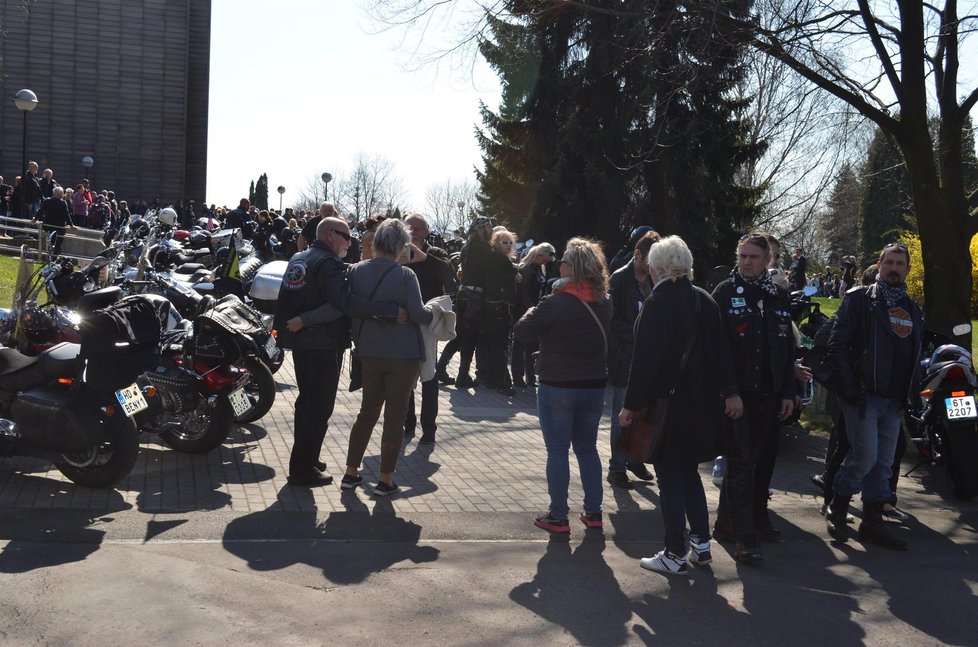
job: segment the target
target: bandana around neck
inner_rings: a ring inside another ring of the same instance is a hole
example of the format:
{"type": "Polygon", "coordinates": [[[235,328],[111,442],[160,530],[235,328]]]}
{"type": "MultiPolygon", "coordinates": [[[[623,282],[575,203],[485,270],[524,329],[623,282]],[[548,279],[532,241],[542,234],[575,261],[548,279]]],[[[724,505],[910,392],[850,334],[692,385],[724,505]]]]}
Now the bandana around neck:
{"type": "Polygon", "coordinates": [[[905,282],[898,286],[890,286],[878,276],[875,283],[877,289],[877,293],[882,296],[888,308],[894,307],[907,294],[907,287],[905,282]]]}
{"type": "Polygon", "coordinates": [[[739,282],[759,289],[773,296],[777,296],[777,288],[772,281],[770,273],[766,270],[761,273],[758,277],[751,278],[745,277],[740,272],[739,267],[735,266],[731,272],[731,276],[735,282],[739,282]]]}

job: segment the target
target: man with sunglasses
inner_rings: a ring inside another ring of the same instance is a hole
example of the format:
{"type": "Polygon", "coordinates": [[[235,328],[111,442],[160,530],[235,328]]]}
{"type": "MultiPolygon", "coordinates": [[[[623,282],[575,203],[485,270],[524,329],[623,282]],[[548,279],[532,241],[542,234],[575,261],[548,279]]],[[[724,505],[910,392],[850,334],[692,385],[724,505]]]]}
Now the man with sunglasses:
{"type": "Polygon", "coordinates": [[[346,266],[343,261],[352,240],[347,222],[338,217],[322,218],[316,229],[316,238],[305,251],[295,254],[289,261],[279,292],[274,322],[279,347],[292,349],[295,378],[299,393],[295,403],[294,430],[295,437],[289,465],[288,483],[305,488],[332,483],[332,476],[325,473],[326,465],[318,459],[334,407],[344,351],[350,347],[350,317],[395,317],[400,324],[406,321],[407,313],[394,302],[371,302],[352,293],[346,277],[346,266]]]}
{"type": "Polygon", "coordinates": [[[892,497],[889,481],[904,412],[910,403],[910,394],[916,392],[918,359],[921,351],[923,320],[920,310],[907,294],[906,282],[911,260],[906,245],[892,244],[884,247],[879,256],[879,272],[874,284],[849,289],[838,311],[828,346],[828,360],[834,372],[834,382],[840,401],[850,448],[832,483],[832,497],[826,517],[828,533],[837,541],[845,542],[849,536],[846,518],[851,498],[858,492],[862,493],[863,513],[857,536],[860,541],[895,549],[906,549],[906,542],[894,534],[882,520],[884,504],[892,497]]]}

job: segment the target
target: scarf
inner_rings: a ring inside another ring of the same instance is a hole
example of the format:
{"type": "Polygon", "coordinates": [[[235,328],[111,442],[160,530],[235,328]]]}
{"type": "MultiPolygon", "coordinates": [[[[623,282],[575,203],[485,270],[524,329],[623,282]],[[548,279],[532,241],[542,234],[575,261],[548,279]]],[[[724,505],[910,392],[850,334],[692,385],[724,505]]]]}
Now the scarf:
{"type": "Polygon", "coordinates": [[[877,277],[875,283],[877,290],[877,294],[881,296],[885,302],[888,308],[892,308],[898,304],[906,295],[907,291],[907,287],[905,282],[898,286],[889,286],[881,277],[877,277]]]}
{"type": "Polygon", "coordinates": [[[752,278],[744,277],[740,272],[739,267],[735,266],[731,272],[731,276],[735,282],[739,282],[744,284],[761,290],[773,296],[777,296],[777,287],[773,282],[770,274],[766,269],[757,277],[752,278]]]}
{"type": "Polygon", "coordinates": [[[564,292],[568,293],[586,302],[595,302],[596,300],[592,286],[587,282],[577,283],[573,282],[568,278],[561,278],[554,283],[552,290],[553,293],[564,292]]]}

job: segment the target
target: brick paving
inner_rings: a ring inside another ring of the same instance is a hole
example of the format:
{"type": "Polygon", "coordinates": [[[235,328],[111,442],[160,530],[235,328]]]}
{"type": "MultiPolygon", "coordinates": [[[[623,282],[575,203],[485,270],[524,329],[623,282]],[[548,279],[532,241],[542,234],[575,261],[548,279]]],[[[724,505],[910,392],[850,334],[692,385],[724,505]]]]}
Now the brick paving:
{"type": "MultiPolygon", "coordinates": [[[[224,510],[236,516],[265,510],[325,512],[347,510],[338,485],[346,455],[348,435],[359,407],[360,393],[349,393],[343,379],[322,454],[336,480],[335,485],[309,491],[290,488],[286,483],[295,395],[294,378],[290,357],[276,376],[279,391],[273,408],[261,421],[237,428],[221,448],[203,456],[175,453],[152,436],[143,434],[140,456],[130,476],[113,492],[75,486],[47,462],[29,459],[0,460],[0,509],[44,508],[102,510],[121,495],[123,501],[143,513],[224,510]]],[[[545,450],[536,417],[535,392],[524,388],[511,398],[483,389],[465,391],[442,386],[436,446],[422,448],[414,442],[406,445],[394,478],[403,489],[390,503],[397,514],[444,512],[538,512],[546,510],[545,450]]],[[[772,511],[816,510],[817,504],[808,474],[821,470],[825,439],[797,427],[785,430],[775,477],[772,511]]],[[[630,493],[605,485],[605,511],[610,512],[654,509],[658,498],[655,486],[640,485],[630,493]]],[[[364,460],[363,474],[368,482],[375,480],[379,466],[379,422],[364,460]]],[[[919,496],[924,490],[919,479],[934,474],[925,467],[901,481],[901,496],[919,496]]],[[[607,412],[600,428],[599,445],[603,467],[608,464],[610,423],[607,412]]],[[[571,508],[576,510],[583,498],[572,454],[571,508]]],[[[710,483],[709,464],[701,467],[711,510],[715,510],[718,489],[710,483]]],[[[358,490],[361,499],[371,495],[358,490]]],[[[420,407],[420,388],[415,394],[420,407]]]]}

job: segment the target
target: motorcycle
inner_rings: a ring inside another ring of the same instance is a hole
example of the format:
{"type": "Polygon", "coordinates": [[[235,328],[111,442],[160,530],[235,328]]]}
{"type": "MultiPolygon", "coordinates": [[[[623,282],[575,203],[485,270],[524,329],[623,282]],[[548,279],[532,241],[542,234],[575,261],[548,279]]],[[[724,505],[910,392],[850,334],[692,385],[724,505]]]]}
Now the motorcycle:
{"type": "Polygon", "coordinates": [[[109,310],[99,312],[86,320],[81,331],[81,344],[61,343],[32,357],[10,348],[0,349],[0,456],[27,456],[48,459],[68,478],[77,484],[92,487],[112,487],[128,475],[136,461],[138,450],[138,431],[126,408],[122,395],[126,385],[159,360],[160,324],[153,306],[142,300],[121,303],[109,310]]]}
{"type": "MultiPolygon", "coordinates": [[[[924,347],[929,356],[920,363],[923,374],[921,396],[922,408],[911,413],[911,437],[924,461],[945,466],[948,478],[957,497],[967,500],[978,495],[978,408],[976,404],[978,384],[970,352],[959,346],[947,343],[948,339],[935,333],[925,332],[924,347]]],[[[970,331],[970,323],[954,327],[954,335],[964,335],[970,331]]]]}

